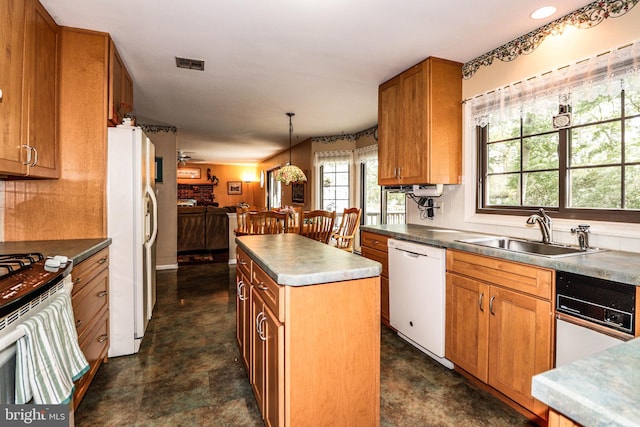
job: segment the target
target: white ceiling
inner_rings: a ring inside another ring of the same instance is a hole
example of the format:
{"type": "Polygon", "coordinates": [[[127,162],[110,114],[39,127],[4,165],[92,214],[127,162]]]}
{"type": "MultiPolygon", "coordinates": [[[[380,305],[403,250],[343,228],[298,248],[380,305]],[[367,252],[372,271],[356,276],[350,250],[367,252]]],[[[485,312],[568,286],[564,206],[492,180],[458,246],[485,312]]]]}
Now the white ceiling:
{"type": "Polygon", "coordinates": [[[428,56],[435,56],[465,62],[589,3],[584,0],[454,0],[444,1],[422,0],[135,0],[40,0],[58,24],[107,32],[111,34],[134,81],[135,112],[140,121],[178,126],[177,148],[192,152],[191,156],[212,163],[253,163],[267,158],[288,146],[288,111],[294,112],[294,144],[312,136],[324,136],[361,131],[377,124],[377,89],[379,84],[428,56]],[[532,10],[555,1],[559,11],[547,20],[535,21],[528,17],[532,10]],[[175,68],[175,56],[205,60],[205,72],[175,68]]]}

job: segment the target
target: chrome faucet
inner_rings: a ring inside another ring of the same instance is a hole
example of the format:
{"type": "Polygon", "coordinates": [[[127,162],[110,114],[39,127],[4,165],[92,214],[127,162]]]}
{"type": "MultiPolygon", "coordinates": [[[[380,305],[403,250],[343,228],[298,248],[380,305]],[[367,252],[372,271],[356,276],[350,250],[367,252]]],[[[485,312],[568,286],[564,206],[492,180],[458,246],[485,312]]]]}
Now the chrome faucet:
{"type": "Polygon", "coordinates": [[[537,223],[540,227],[542,235],[542,243],[551,243],[552,239],[552,221],[550,217],[545,213],[543,208],[540,208],[537,213],[530,216],[525,222],[529,225],[533,225],[537,223]]]}
{"type": "Polygon", "coordinates": [[[577,235],[579,246],[581,251],[586,251],[589,247],[589,243],[588,236],[590,232],[590,225],[583,224],[578,226],[575,228],[571,228],[571,233],[577,235]]]}

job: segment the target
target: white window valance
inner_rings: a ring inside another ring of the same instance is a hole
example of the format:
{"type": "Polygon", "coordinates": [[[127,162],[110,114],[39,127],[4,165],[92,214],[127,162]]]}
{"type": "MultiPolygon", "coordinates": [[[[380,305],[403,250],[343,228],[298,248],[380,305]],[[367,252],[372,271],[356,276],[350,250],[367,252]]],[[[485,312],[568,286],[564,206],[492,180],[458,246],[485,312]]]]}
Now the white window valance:
{"type": "Polygon", "coordinates": [[[314,166],[319,167],[327,163],[342,163],[353,164],[353,150],[342,150],[340,151],[322,151],[314,153],[314,166]]]}
{"type": "Polygon", "coordinates": [[[378,155],[378,144],[373,144],[375,145],[370,145],[365,147],[359,148],[354,150],[354,162],[357,164],[365,163],[368,161],[377,159],[378,155]]]}
{"type": "Polygon", "coordinates": [[[536,111],[551,105],[570,104],[572,96],[580,96],[580,100],[587,101],[595,100],[599,95],[618,93],[627,87],[637,87],[640,79],[640,40],[628,45],[597,56],[592,57],[494,90],[465,101],[468,115],[472,120],[467,121],[470,127],[485,126],[492,120],[502,121],[525,116],[528,111],[536,111]]]}

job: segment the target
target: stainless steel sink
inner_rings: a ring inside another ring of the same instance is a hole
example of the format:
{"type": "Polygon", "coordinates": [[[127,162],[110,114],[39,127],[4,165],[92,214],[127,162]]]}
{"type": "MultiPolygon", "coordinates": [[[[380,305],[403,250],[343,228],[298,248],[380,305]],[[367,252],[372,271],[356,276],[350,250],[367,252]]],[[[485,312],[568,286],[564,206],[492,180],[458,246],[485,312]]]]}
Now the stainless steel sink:
{"type": "Polygon", "coordinates": [[[552,258],[588,254],[602,251],[602,249],[596,248],[590,248],[585,251],[580,250],[580,248],[572,246],[550,243],[545,243],[520,239],[516,239],[507,237],[494,237],[489,236],[485,237],[457,240],[460,242],[474,244],[487,247],[509,250],[514,252],[538,255],[552,258]]]}

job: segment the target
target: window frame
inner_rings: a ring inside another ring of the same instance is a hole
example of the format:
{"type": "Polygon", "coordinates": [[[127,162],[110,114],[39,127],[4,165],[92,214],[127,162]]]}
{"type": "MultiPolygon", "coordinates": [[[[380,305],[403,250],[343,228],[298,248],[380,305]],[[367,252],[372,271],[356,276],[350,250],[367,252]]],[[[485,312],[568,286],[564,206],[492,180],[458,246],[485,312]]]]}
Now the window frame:
{"type": "MultiPolygon", "coordinates": [[[[602,208],[604,209],[582,208],[574,208],[568,207],[569,184],[568,180],[569,170],[609,166],[616,166],[621,168],[620,188],[621,192],[621,203],[625,199],[625,167],[640,164],[640,162],[625,162],[625,122],[630,119],[638,119],[640,114],[625,116],[625,91],[622,89],[620,98],[621,106],[620,117],[582,124],[574,125],[552,131],[541,132],[540,135],[558,132],[558,207],[543,206],[546,211],[552,213],[554,217],[558,218],[578,220],[590,220],[631,223],[640,223],[640,210],[602,208]],[[569,151],[572,130],[614,122],[620,123],[621,129],[621,157],[619,162],[605,165],[599,165],[572,167],[569,163],[569,151]]],[[[476,161],[476,213],[481,214],[516,215],[520,216],[532,214],[539,206],[522,206],[522,193],[519,206],[498,206],[484,204],[487,199],[488,155],[488,133],[490,123],[484,127],[476,126],[475,136],[477,152],[476,161]]],[[[523,170],[521,157],[519,171],[515,172],[521,175],[527,171],[523,170]]],[[[521,118],[520,125],[520,142],[524,137],[522,133],[523,125],[521,118]]]]}

